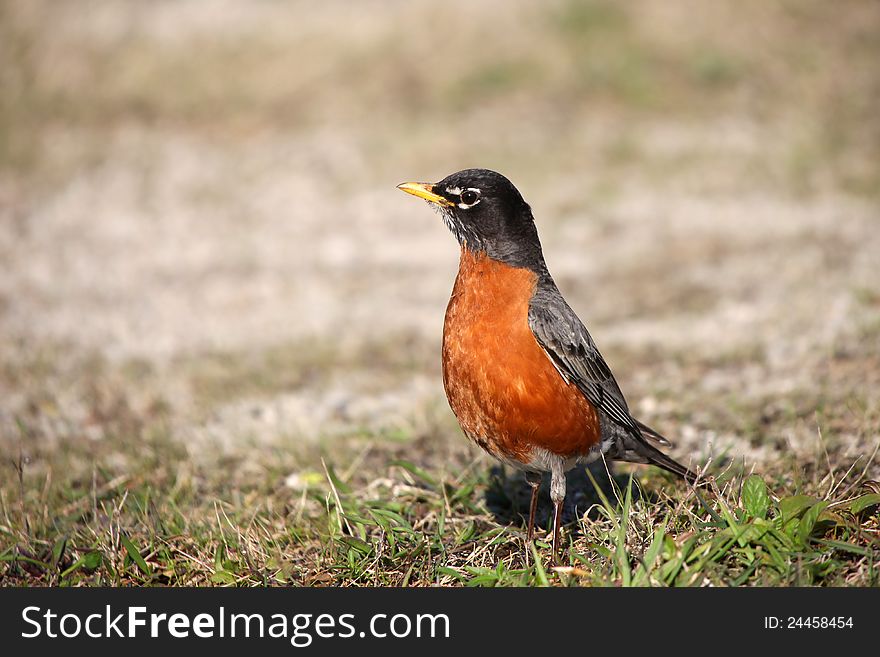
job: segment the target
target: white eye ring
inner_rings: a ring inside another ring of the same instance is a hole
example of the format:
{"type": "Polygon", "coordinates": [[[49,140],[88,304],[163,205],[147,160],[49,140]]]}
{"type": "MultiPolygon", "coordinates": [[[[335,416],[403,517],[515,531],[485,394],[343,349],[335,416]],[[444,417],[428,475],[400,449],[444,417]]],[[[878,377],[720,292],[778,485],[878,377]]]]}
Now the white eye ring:
{"type": "Polygon", "coordinates": [[[475,188],[469,188],[460,192],[461,201],[456,205],[461,209],[469,209],[480,203],[480,197],[481,193],[479,189],[475,188]]]}

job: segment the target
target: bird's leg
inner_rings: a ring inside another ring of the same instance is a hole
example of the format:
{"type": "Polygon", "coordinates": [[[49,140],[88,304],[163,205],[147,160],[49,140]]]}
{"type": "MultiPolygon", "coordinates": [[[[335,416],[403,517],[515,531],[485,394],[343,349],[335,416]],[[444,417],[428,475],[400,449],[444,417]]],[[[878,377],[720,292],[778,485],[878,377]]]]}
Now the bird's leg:
{"type": "Polygon", "coordinates": [[[552,563],[557,565],[559,558],[560,536],[561,517],[563,501],[559,500],[560,501],[554,501],[554,525],[552,545],[552,563]]]}
{"type": "Polygon", "coordinates": [[[527,471],[525,475],[526,481],[531,488],[531,496],[529,510],[527,541],[532,542],[534,537],[535,517],[537,504],[538,494],[542,479],[541,473],[527,471]]]}
{"type": "Polygon", "coordinates": [[[550,494],[554,507],[553,528],[552,551],[552,557],[553,563],[557,563],[558,559],[558,552],[560,545],[560,531],[562,508],[566,490],[566,479],[562,459],[558,458],[552,463],[551,470],[551,481],[550,494]]]}

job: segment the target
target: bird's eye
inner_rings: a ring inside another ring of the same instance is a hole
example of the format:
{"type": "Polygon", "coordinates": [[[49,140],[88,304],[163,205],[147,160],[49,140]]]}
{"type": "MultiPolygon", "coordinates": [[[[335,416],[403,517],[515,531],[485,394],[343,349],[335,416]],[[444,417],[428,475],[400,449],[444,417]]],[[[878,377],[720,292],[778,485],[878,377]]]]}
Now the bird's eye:
{"type": "Polygon", "coordinates": [[[462,191],[460,197],[461,201],[460,206],[466,208],[473,206],[480,200],[480,190],[470,188],[462,191]]]}

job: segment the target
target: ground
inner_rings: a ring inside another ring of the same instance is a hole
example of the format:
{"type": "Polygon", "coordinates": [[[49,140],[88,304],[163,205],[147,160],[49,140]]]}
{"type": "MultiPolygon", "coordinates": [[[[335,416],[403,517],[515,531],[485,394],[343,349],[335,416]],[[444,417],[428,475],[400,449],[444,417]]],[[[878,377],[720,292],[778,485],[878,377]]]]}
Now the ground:
{"type": "Polygon", "coordinates": [[[0,446],[0,579],[4,584],[595,585],[877,585],[880,409],[880,40],[880,5],[863,2],[574,2],[226,2],[0,2],[0,446]],[[675,458],[706,470],[717,482],[701,495],[654,469],[616,467],[612,480],[599,465],[600,496],[584,472],[573,472],[566,516],[571,547],[553,570],[547,545],[524,543],[525,492],[515,472],[502,470],[464,440],[445,402],[438,369],[441,321],[457,263],[457,247],[435,213],[393,187],[403,180],[435,180],[470,165],[498,169],[512,179],[533,207],[551,273],[598,343],[638,417],[673,438],[675,458]]]}

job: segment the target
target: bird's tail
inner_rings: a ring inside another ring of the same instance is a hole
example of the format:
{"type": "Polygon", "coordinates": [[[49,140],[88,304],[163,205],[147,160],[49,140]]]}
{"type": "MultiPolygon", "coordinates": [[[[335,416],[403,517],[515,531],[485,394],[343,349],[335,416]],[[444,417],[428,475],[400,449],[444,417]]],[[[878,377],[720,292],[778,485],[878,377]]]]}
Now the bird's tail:
{"type": "Polygon", "coordinates": [[[638,422],[641,436],[633,440],[634,445],[628,446],[630,451],[635,452],[641,462],[654,465],[681,477],[693,485],[704,485],[708,482],[699,475],[651,445],[647,440],[666,446],[671,446],[670,441],[648,426],[638,422]]]}
{"type": "Polygon", "coordinates": [[[664,447],[671,447],[672,443],[665,437],[650,427],[635,419],[635,422],[639,429],[643,437],[664,447]]]}
{"type": "Polygon", "coordinates": [[[689,483],[693,485],[703,485],[707,483],[705,479],[701,479],[699,475],[673,459],[659,450],[646,443],[642,443],[640,451],[640,455],[644,456],[647,462],[668,471],[681,477],[689,483]]]}

